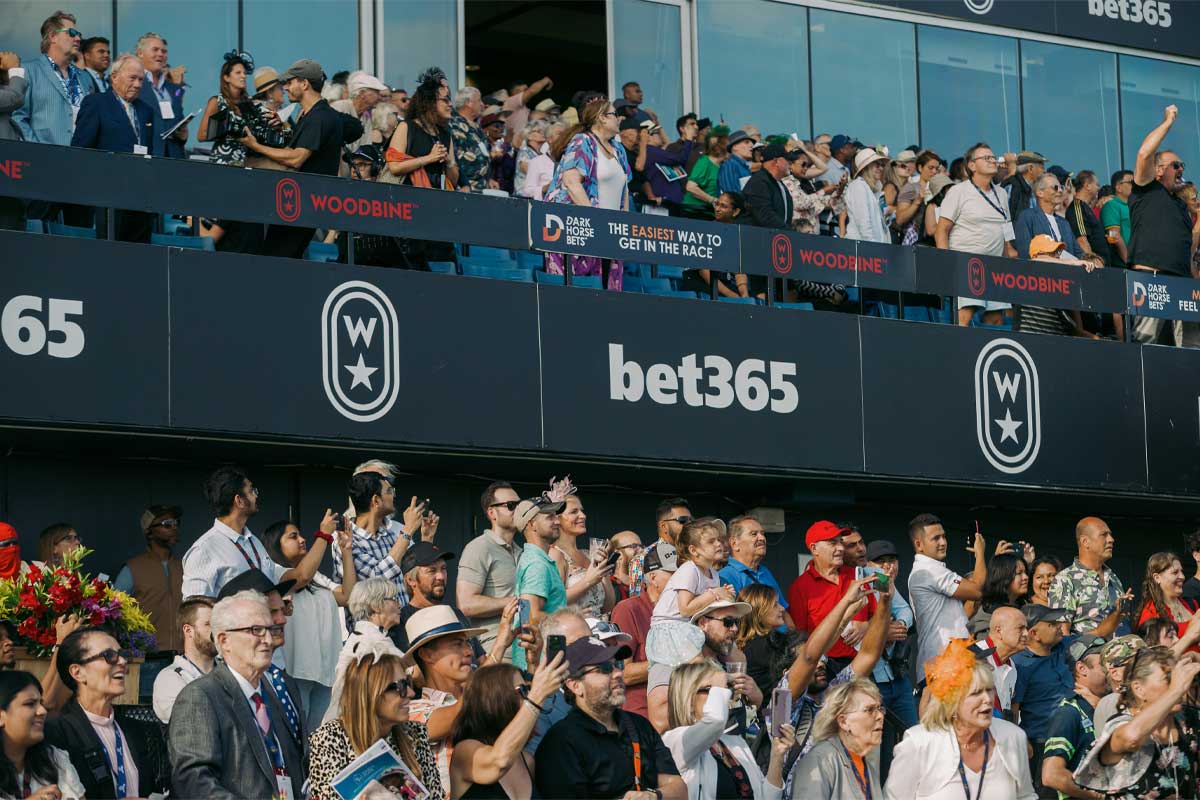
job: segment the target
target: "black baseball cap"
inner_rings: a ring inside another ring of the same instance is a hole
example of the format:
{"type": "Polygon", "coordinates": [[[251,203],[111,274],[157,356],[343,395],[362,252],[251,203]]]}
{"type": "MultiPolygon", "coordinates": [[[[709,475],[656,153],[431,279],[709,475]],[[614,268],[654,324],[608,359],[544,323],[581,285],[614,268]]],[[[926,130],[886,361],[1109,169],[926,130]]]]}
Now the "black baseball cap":
{"type": "Polygon", "coordinates": [[[899,558],[895,545],[891,542],[886,540],[875,540],[868,543],[866,555],[868,561],[876,561],[880,558],[887,557],[899,558]]]}
{"type": "Polygon", "coordinates": [[[784,145],[779,143],[771,143],[766,145],[762,156],[764,161],[768,161],[780,158],[784,158],[788,161],[794,161],[799,159],[803,155],[799,149],[788,151],[784,145]]]}
{"type": "Polygon", "coordinates": [[[1068,653],[1071,660],[1077,662],[1092,654],[1100,654],[1107,642],[1103,637],[1098,636],[1091,634],[1081,634],[1068,646],[1068,653]]]}
{"type": "Polygon", "coordinates": [[[405,553],[401,560],[401,569],[404,574],[417,567],[433,565],[438,560],[450,561],[456,558],[456,553],[449,551],[444,551],[429,542],[420,541],[411,545],[405,553]]]}
{"type": "Polygon", "coordinates": [[[632,650],[627,644],[611,645],[606,645],[600,639],[593,637],[587,637],[575,641],[567,646],[565,653],[569,674],[577,676],[581,670],[589,666],[606,663],[614,659],[626,659],[632,657],[632,650]]]}
{"type": "Polygon", "coordinates": [[[631,130],[639,130],[641,126],[639,121],[632,117],[627,117],[620,122],[619,131],[631,130]]]}
{"type": "Polygon", "coordinates": [[[1031,627],[1040,622],[1062,622],[1070,619],[1070,614],[1066,609],[1060,608],[1053,608],[1037,604],[1027,604],[1022,609],[1027,621],[1027,625],[1031,627]]]}
{"type": "Polygon", "coordinates": [[[260,569],[251,568],[226,582],[219,591],[216,599],[220,600],[234,595],[241,591],[252,590],[264,595],[277,591],[281,597],[290,593],[297,581],[293,579],[284,580],[277,584],[272,582],[260,569]]]}

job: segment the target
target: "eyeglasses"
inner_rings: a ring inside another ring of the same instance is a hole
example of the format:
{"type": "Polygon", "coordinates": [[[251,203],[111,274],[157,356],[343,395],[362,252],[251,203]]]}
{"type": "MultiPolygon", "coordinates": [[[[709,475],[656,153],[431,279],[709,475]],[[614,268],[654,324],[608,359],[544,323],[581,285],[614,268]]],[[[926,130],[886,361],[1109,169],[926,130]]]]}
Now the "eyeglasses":
{"type": "Polygon", "coordinates": [[[616,549],[621,550],[627,550],[632,549],[636,551],[642,550],[642,544],[626,544],[628,545],[621,546],[616,549]]]}
{"type": "Polygon", "coordinates": [[[621,659],[616,659],[605,663],[596,665],[594,667],[586,668],[580,671],[580,677],[590,673],[599,673],[609,675],[615,670],[624,670],[624,661],[621,659]]]}
{"type": "Polygon", "coordinates": [[[601,118],[610,117],[615,117],[619,116],[615,112],[611,111],[602,112],[600,115],[601,118]]]}
{"type": "Polygon", "coordinates": [[[971,160],[981,160],[989,163],[993,163],[998,161],[997,157],[993,155],[986,155],[982,156],[978,156],[971,160]]]}
{"type": "Polygon", "coordinates": [[[285,626],[281,625],[272,625],[268,626],[258,625],[229,629],[228,632],[247,632],[256,638],[263,638],[269,634],[273,636],[283,632],[285,626]]]}
{"type": "Polygon", "coordinates": [[[1054,186],[1050,186],[1046,187],[1048,188],[1052,191],[1058,192],[1059,191],[1063,191],[1063,187],[1060,185],[1052,185],[1054,186]]]}
{"type": "Polygon", "coordinates": [[[860,713],[865,713],[871,716],[884,716],[884,710],[883,706],[876,704],[857,709],[849,710],[843,713],[847,714],[860,713]]]}
{"type": "Polygon", "coordinates": [[[257,487],[253,486],[243,493],[248,496],[259,497],[259,491],[257,487]]]}
{"type": "Polygon", "coordinates": [[[520,504],[521,500],[515,500],[513,501],[496,502],[489,505],[489,508],[494,508],[503,507],[511,512],[515,511],[516,507],[520,504]]]}
{"type": "Polygon", "coordinates": [[[173,518],[168,518],[155,523],[152,527],[177,528],[180,524],[180,520],[173,518]]]}
{"type": "Polygon", "coordinates": [[[82,34],[79,30],[72,28],[59,28],[61,29],[56,29],[55,34],[65,32],[71,37],[74,38],[81,38],[82,34]]]}
{"type": "Polygon", "coordinates": [[[396,692],[404,696],[409,696],[412,692],[413,684],[410,679],[406,678],[400,680],[394,681],[388,684],[384,687],[384,693],[392,692],[396,692]]]}
{"type": "Polygon", "coordinates": [[[738,624],[738,620],[730,617],[719,618],[706,615],[701,619],[710,620],[716,622],[720,622],[725,628],[730,629],[736,628],[738,624]]]}
{"type": "Polygon", "coordinates": [[[109,648],[81,660],[80,664],[87,664],[102,659],[109,665],[117,665],[124,655],[118,650],[109,648]]]}
{"type": "Polygon", "coordinates": [[[1168,165],[1181,172],[1185,170],[1185,163],[1180,161],[1172,161],[1168,165]]]}

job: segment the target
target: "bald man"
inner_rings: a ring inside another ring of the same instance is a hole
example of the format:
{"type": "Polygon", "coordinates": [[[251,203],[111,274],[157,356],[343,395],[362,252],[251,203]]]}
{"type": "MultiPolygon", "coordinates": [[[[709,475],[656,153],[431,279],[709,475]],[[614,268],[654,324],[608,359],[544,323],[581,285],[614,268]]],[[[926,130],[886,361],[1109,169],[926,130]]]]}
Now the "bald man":
{"type": "Polygon", "coordinates": [[[1077,634],[1088,633],[1106,637],[1113,634],[1121,620],[1122,601],[1128,601],[1132,596],[1126,592],[1118,576],[1105,566],[1113,554],[1114,537],[1110,528],[1102,519],[1086,516],[1077,523],[1075,531],[1078,553],[1072,565],[1058,572],[1047,595],[1051,607],[1065,609],[1070,615],[1070,633],[1077,634]]]}
{"type": "Polygon", "coordinates": [[[990,619],[989,634],[985,639],[973,646],[982,652],[993,650],[986,658],[993,671],[996,694],[995,707],[1005,718],[1011,720],[1011,704],[1017,676],[1016,669],[1010,660],[1012,656],[1024,650],[1027,644],[1027,624],[1024,612],[1013,606],[1001,606],[996,608],[990,619]]]}

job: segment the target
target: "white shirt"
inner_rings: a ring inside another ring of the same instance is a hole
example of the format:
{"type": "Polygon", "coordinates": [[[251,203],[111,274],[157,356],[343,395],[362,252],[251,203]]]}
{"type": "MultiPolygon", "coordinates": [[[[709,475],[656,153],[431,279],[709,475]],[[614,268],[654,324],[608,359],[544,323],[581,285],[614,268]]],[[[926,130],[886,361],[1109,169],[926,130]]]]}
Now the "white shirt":
{"type": "Polygon", "coordinates": [[[849,183],[845,193],[845,201],[847,212],[846,238],[889,244],[891,240],[884,222],[881,206],[879,200],[881,194],[872,189],[865,180],[860,176],[849,183]]]}
{"type": "Polygon", "coordinates": [[[599,207],[614,210],[621,210],[624,190],[626,185],[626,175],[618,159],[607,157],[603,152],[597,152],[597,180],[599,207]]]}
{"type": "MultiPolygon", "coordinates": [[[[908,730],[901,742],[897,744],[884,792],[886,800],[963,800],[964,792],[958,769],[960,751],[956,736],[950,730],[931,730],[919,725],[908,730]]],[[[1001,719],[993,719],[988,731],[992,739],[986,774],[981,793],[975,798],[980,786],[980,774],[967,771],[967,779],[972,800],[1036,800],[1037,795],[1033,790],[1027,751],[1027,737],[1018,726],[1001,719]]]]}
{"type": "Polygon", "coordinates": [[[1008,218],[1008,193],[1003,187],[993,186],[986,190],[980,190],[970,181],[964,181],[951,187],[939,207],[940,219],[948,219],[954,223],[949,235],[949,250],[999,256],[1004,254],[1006,225],[1011,222],[1008,218]]]}
{"type": "Polygon", "coordinates": [[[528,166],[522,189],[517,193],[521,196],[531,198],[539,201],[543,199],[543,188],[549,183],[552,178],[556,163],[544,152],[527,162],[528,166]]]}
{"type": "Polygon", "coordinates": [[[183,557],[182,597],[203,596],[214,598],[228,581],[253,567],[259,569],[274,583],[280,582],[286,570],[273,561],[258,538],[247,527],[239,534],[219,520],[214,520],[214,525],[187,550],[183,557]]]}
{"type": "Polygon", "coordinates": [[[924,666],[927,660],[941,653],[951,638],[969,638],[968,621],[962,602],[952,597],[962,579],[942,562],[921,554],[916,554],[908,582],[910,603],[913,609],[918,636],[917,661],[917,676],[919,681],[924,679],[924,666]]]}
{"type": "Polygon", "coordinates": [[[177,655],[170,666],[160,671],[157,675],[153,686],[152,699],[153,708],[156,715],[164,724],[169,723],[174,703],[178,695],[186,685],[204,675],[197,666],[183,655],[177,655]]]}
{"type": "MultiPolygon", "coordinates": [[[[55,784],[44,782],[35,776],[31,776],[30,783],[30,788],[33,793],[49,785],[57,785],[61,793],[63,800],[82,800],[85,796],[85,789],[66,751],[50,746],[50,752],[51,760],[57,771],[58,777],[55,784]]],[[[17,773],[16,778],[16,783],[19,788],[23,782],[23,773],[17,773]]]]}
{"type": "Polygon", "coordinates": [[[83,709],[92,727],[104,747],[107,763],[112,774],[114,790],[117,782],[115,765],[116,747],[116,737],[120,735],[123,752],[123,759],[126,777],[126,798],[137,798],[141,796],[139,792],[138,771],[128,739],[115,721],[115,715],[101,717],[83,709]]]}
{"type": "Polygon", "coordinates": [[[293,612],[287,619],[285,629],[285,643],[281,649],[288,671],[295,679],[312,681],[327,686],[332,686],[342,643],[342,633],[339,610],[331,589],[336,585],[321,573],[317,573],[309,586],[292,592],[293,612]]]}

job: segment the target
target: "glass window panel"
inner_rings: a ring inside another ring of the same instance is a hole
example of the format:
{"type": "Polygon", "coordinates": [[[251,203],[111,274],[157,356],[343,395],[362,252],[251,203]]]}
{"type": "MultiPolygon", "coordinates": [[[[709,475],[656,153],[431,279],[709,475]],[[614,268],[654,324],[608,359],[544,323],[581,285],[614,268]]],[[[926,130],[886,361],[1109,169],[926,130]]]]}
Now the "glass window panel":
{"type": "Polygon", "coordinates": [[[1125,168],[1134,169],[1138,148],[1147,133],[1162,122],[1165,107],[1174,104],[1179,108],[1179,114],[1162,148],[1174,150],[1192,171],[1187,177],[1193,180],[1200,163],[1200,67],[1135,57],[1120,56],[1122,112],[1124,136],[1125,168]]]}
{"type": "Polygon", "coordinates": [[[318,61],[329,78],[341,71],[352,71],[360,68],[358,45],[358,0],[242,0],[244,12],[243,23],[244,48],[254,57],[256,65],[271,65],[281,72],[297,60],[310,59],[318,61]]]}
{"type": "Polygon", "coordinates": [[[767,0],[743,0],[739,2],[724,0],[699,0],[696,7],[697,17],[700,111],[715,120],[723,117],[734,129],[752,121],[763,133],[797,133],[803,138],[810,138],[807,36],[807,11],[804,7],[767,0]],[[748,74],[770,72],[772,81],[746,80],[748,74]],[[749,59],[738,69],[729,68],[732,56],[749,59]]]}
{"type": "Polygon", "coordinates": [[[0,51],[15,52],[24,63],[40,55],[40,27],[44,20],[54,12],[61,9],[71,12],[76,16],[76,27],[85,37],[100,36],[112,40],[112,3],[108,0],[85,0],[70,2],[59,0],[0,0],[0,51]]]}
{"type": "Polygon", "coordinates": [[[438,66],[446,73],[453,87],[457,82],[459,56],[457,52],[457,4],[448,0],[383,0],[384,38],[384,81],[395,88],[403,88],[411,94],[416,87],[416,81],[421,72],[431,66],[438,66]]]}
{"type": "Polygon", "coordinates": [[[642,0],[613,0],[613,48],[615,64],[614,96],[620,97],[622,84],[631,81],[638,81],[644,93],[644,105],[654,111],[670,135],[674,139],[674,122],[683,112],[683,86],[681,46],[681,17],[679,7],[642,0]]]}
{"type": "Polygon", "coordinates": [[[1032,41],[1021,41],[1025,147],[1043,153],[1051,164],[1059,164],[1073,172],[1088,169],[1095,171],[1104,185],[1112,172],[1120,168],[1118,117],[1115,56],[1104,52],[1032,41]]]}
{"type": "Polygon", "coordinates": [[[920,145],[935,151],[949,161],[965,152],[966,148],[980,140],[988,142],[996,152],[1020,151],[1020,98],[1017,74],[1017,43],[1015,39],[930,26],[918,26],[921,129],[920,145]]]}
{"type": "Polygon", "coordinates": [[[847,134],[869,145],[886,143],[893,153],[918,140],[914,24],[812,9],[810,13],[813,113],[813,133],[847,134]]]}
{"type": "MultiPolygon", "coordinates": [[[[171,3],[166,14],[161,0],[117,0],[117,24],[120,46],[113,53],[134,52],[138,38],[148,32],[157,33],[167,41],[169,64],[187,66],[183,106],[185,113],[202,112],[208,98],[218,93],[219,72],[223,54],[237,46],[237,4],[212,0],[189,0],[171,3]]],[[[189,126],[189,148],[197,145],[198,115],[189,126]]]]}

